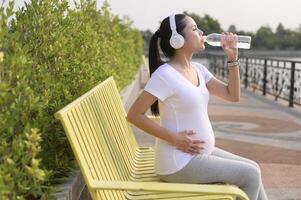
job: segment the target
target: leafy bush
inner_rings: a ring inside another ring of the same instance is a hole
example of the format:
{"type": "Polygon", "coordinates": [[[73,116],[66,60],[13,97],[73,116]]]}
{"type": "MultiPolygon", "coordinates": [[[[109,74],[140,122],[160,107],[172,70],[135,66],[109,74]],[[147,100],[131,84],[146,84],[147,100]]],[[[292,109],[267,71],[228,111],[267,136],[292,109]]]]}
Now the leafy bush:
{"type": "Polygon", "coordinates": [[[0,195],[8,199],[23,199],[48,198],[49,187],[62,177],[65,177],[74,166],[74,159],[62,128],[58,121],[54,119],[53,114],[61,108],[109,76],[113,75],[120,89],[124,87],[131,82],[141,62],[143,47],[142,38],[140,32],[132,28],[130,22],[124,21],[111,13],[107,2],[105,1],[101,10],[96,10],[96,0],[83,0],[79,3],[75,3],[75,8],[69,8],[67,0],[31,0],[31,4],[26,4],[24,8],[13,13],[14,1],[10,1],[10,5],[7,9],[1,8],[0,13],[0,51],[4,52],[0,57],[0,112],[0,195]]]}

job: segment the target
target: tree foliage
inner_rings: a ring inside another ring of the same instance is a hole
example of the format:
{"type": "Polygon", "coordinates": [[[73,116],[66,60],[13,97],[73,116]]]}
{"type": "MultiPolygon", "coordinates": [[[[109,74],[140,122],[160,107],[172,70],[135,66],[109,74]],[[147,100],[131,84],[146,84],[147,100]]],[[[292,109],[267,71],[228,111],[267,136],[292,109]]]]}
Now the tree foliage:
{"type": "Polygon", "coordinates": [[[199,29],[201,29],[204,33],[205,34],[213,33],[215,32],[219,33],[223,31],[219,22],[215,19],[210,16],[211,15],[206,14],[202,17],[197,14],[193,13],[190,13],[186,11],[185,10],[184,14],[189,16],[194,19],[199,29]]]}
{"type": "Polygon", "coordinates": [[[132,81],[142,60],[143,47],[142,37],[139,31],[132,28],[129,21],[123,21],[111,13],[107,0],[100,10],[96,10],[96,0],[81,0],[73,9],[69,8],[68,0],[33,0],[20,10],[13,12],[14,1],[10,0],[10,5],[6,10],[1,6],[0,13],[0,60],[0,195],[3,199],[46,199],[50,190],[49,186],[54,184],[59,178],[67,176],[69,171],[75,167],[73,156],[61,125],[54,117],[54,113],[108,77],[113,75],[120,89],[124,87],[132,81]]]}

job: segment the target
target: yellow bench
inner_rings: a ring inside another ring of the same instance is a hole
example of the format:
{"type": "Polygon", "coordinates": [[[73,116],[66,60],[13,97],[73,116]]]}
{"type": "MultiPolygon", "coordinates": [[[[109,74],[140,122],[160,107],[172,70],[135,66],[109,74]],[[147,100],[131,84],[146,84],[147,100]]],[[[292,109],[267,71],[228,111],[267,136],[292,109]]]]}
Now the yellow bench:
{"type": "Polygon", "coordinates": [[[248,198],[245,193],[236,186],[228,185],[198,184],[182,184],[161,182],[156,175],[154,171],[154,152],[152,147],[146,148],[139,148],[131,128],[126,119],[126,114],[121,99],[112,76],[56,113],[55,117],[61,121],[89,191],[93,200],[108,199],[114,200],[121,199],[171,199],[188,200],[192,199],[201,200],[221,199],[228,200],[238,198],[247,200],[248,198]]]}

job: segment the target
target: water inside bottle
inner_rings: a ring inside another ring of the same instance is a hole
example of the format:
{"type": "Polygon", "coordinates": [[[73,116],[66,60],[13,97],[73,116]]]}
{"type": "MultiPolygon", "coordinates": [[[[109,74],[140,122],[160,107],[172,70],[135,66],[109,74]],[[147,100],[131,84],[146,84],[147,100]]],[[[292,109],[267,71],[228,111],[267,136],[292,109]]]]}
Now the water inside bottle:
{"type": "Polygon", "coordinates": [[[237,44],[237,48],[248,49],[250,48],[250,43],[246,43],[240,42],[238,43],[237,44]]]}
{"type": "Polygon", "coordinates": [[[217,41],[212,42],[214,41],[206,41],[209,45],[214,46],[221,46],[221,42],[217,41]]]}
{"type": "MultiPolygon", "coordinates": [[[[237,48],[245,49],[249,49],[250,47],[250,43],[249,41],[245,41],[241,40],[242,41],[238,41],[237,44],[237,48]]],[[[217,46],[217,47],[221,46],[221,42],[219,41],[206,41],[209,45],[213,46],[217,46]]]]}
{"type": "Polygon", "coordinates": [[[240,48],[245,49],[249,49],[251,44],[251,37],[247,36],[239,36],[238,38],[237,47],[240,48]]]}

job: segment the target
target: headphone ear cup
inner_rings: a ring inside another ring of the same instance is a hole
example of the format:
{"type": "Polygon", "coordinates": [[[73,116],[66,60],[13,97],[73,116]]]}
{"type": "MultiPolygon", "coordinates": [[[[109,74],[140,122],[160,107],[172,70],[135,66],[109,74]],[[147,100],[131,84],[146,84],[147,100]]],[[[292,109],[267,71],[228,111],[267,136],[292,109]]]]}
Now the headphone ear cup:
{"type": "Polygon", "coordinates": [[[182,47],[183,47],[184,43],[184,37],[181,35],[176,33],[171,35],[173,36],[170,38],[170,44],[173,48],[178,49],[182,47]]]}

